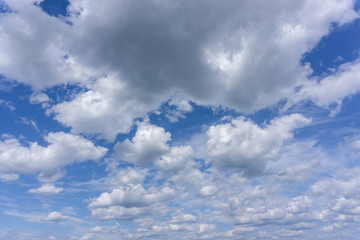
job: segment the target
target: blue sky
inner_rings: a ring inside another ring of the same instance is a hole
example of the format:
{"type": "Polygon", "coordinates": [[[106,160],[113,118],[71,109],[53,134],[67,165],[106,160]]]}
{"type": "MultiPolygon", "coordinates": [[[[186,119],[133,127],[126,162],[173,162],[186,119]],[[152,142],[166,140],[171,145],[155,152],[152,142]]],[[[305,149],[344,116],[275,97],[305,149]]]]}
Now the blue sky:
{"type": "Polygon", "coordinates": [[[355,239],[359,235],[360,207],[360,76],[360,1],[344,0],[259,1],[245,0],[216,1],[138,0],[129,1],[105,0],[101,2],[86,0],[0,0],[0,239],[67,239],[72,240],[113,239],[355,239]]]}

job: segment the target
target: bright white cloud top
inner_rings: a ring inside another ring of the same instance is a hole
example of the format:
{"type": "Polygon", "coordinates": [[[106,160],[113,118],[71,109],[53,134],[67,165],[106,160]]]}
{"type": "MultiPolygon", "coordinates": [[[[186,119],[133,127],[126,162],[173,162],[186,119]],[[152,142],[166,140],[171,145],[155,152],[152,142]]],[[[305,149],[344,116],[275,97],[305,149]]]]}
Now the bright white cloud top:
{"type": "Polygon", "coordinates": [[[0,239],[282,239],[356,239],[360,232],[359,186],[360,134],[359,107],[360,93],[360,35],[359,0],[302,0],[298,1],[210,0],[106,0],[102,1],[78,0],[0,0],[0,239]]]}

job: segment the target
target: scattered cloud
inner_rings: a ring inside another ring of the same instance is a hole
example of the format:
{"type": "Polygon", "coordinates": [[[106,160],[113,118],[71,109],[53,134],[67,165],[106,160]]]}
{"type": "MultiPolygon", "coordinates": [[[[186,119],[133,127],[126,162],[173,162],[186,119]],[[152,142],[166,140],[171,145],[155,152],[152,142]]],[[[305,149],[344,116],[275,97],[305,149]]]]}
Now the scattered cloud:
{"type": "Polygon", "coordinates": [[[294,129],[298,128],[310,123],[311,119],[305,117],[299,114],[292,115],[286,116],[270,121],[270,123],[260,127],[254,123],[242,117],[237,119],[233,119],[230,123],[215,125],[210,127],[207,133],[209,139],[207,143],[207,152],[211,160],[214,162],[215,166],[229,168],[241,168],[245,170],[248,175],[255,175],[264,170],[267,162],[274,159],[280,151],[284,141],[292,138],[294,129]]]}
{"type": "Polygon", "coordinates": [[[38,188],[33,188],[28,191],[29,193],[42,194],[60,194],[64,189],[60,187],[60,188],[55,186],[52,184],[45,184],[38,188]]]}
{"type": "Polygon", "coordinates": [[[47,216],[44,218],[43,217],[43,221],[49,222],[53,222],[57,223],[68,220],[70,218],[69,216],[65,216],[58,212],[54,211],[55,212],[52,212],[47,216]]]}
{"type": "Polygon", "coordinates": [[[97,147],[90,141],[82,137],[62,132],[58,132],[54,133],[49,133],[44,140],[50,144],[45,147],[41,146],[36,142],[30,142],[25,145],[18,140],[13,138],[0,141],[0,178],[3,180],[13,180],[17,179],[19,174],[35,174],[40,172],[39,177],[41,181],[53,181],[63,176],[61,168],[76,162],[83,162],[89,160],[97,161],[106,154],[107,149],[99,146],[97,147]]]}

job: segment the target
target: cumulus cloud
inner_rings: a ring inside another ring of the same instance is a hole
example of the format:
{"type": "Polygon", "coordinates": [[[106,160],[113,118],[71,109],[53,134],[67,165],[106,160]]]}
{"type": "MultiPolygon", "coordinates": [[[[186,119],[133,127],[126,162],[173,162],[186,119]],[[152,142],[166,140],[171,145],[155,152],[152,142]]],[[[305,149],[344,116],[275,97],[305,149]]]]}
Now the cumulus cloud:
{"type": "Polygon", "coordinates": [[[256,174],[263,170],[267,162],[275,157],[280,151],[284,141],[292,138],[294,129],[298,128],[310,123],[311,119],[305,117],[299,114],[293,114],[272,120],[269,124],[260,127],[254,123],[242,117],[233,120],[229,123],[222,124],[211,126],[207,132],[208,137],[207,148],[207,152],[210,158],[217,167],[230,168],[241,168],[245,170],[248,175],[256,174]]]}
{"type": "MultiPolygon", "coordinates": [[[[345,24],[359,17],[353,9],[353,0],[336,1],[307,0],[292,2],[284,2],[280,0],[258,4],[250,0],[221,2],[215,1],[151,1],[147,2],[106,0],[101,7],[91,1],[71,0],[68,9],[69,15],[62,19],[49,16],[30,1],[7,1],[13,12],[1,15],[0,72],[8,78],[28,84],[37,91],[54,86],[69,83],[78,84],[85,89],[71,100],[57,105],[52,108],[56,120],[71,128],[74,133],[92,134],[113,141],[118,133],[128,133],[134,118],[143,117],[150,111],[158,107],[176,93],[181,93],[183,99],[174,101],[179,110],[167,115],[175,122],[184,112],[192,110],[187,100],[206,105],[227,106],[242,111],[251,112],[274,104],[294,87],[303,83],[310,70],[299,63],[304,53],[312,48],[329,30],[332,23],[345,24]]],[[[315,94],[310,98],[317,99],[318,94],[305,89],[302,95],[315,94]]]]}
{"type": "Polygon", "coordinates": [[[71,127],[73,133],[83,133],[97,135],[98,137],[113,141],[118,133],[128,133],[133,125],[133,119],[143,117],[150,111],[156,108],[161,101],[155,96],[145,96],[143,98],[131,90],[126,83],[122,82],[114,76],[103,77],[87,85],[88,90],[77,95],[73,100],[60,103],[54,106],[47,112],[55,114],[55,119],[67,126],[71,127]]]}
{"type": "Polygon", "coordinates": [[[181,146],[177,147],[172,147],[170,153],[164,155],[159,159],[155,162],[155,166],[159,169],[164,171],[168,171],[175,172],[180,170],[184,168],[189,161],[193,158],[194,154],[194,152],[191,146],[181,146]]]}
{"type": "Polygon", "coordinates": [[[330,24],[336,22],[343,24],[352,20],[357,16],[352,7],[352,1],[327,1],[299,1],[295,3],[286,3],[279,1],[259,5],[251,1],[229,1],[225,3],[214,1],[183,2],[175,1],[168,3],[161,1],[147,2],[145,6],[137,1],[125,2],[116,2],[109,0],[103,4],[100,12],[98,6],[88,1],[71,1],[70,10],[79,14],[71,17],[75,29],[79,28],[73,54],[87,54],[86,62],[94,68],[101,66],[111,71],[120,72],[127,76],[130,84],[142,92],[147,91],[153,94],[161,94],[173,88],[179,89],[198,101],[217,105],[222,104],[245,110],[263,107],[278,100],[283,87],[289,87],[306,75],[299,63],[303,53],[310,49],[324,35],[328,33],[330,24]],[[267,42],[262,41],[266,36],[267,42]],[[156,11],[156,15],[150,14],[156,11]]]}
{"type": "Polygon", "coordinates": [[[114,146],[114,156],[120,159],[137,164],[142,164],[158,160],[165,153],[169,152],[170,148],[166,143],[171,139],[171,135],[168,131],[167,133],[163,128],[144,122],[139,124],[135,135],[131,141],[127,139],[124,142],[118,143],[114,146]]]}
{"type": "Polygon", "coordinates": [[[38,188],[33,188],[28,191],[29,193],[44,194],[58,194],[62,192],[63,190],[63,188],[54,186],[56,185],[50,184],[45,184],[38,188]]]}
{"type": "Polygon", "coordinates": [[[160,127],[150,124],[146,121],[143,122],[138,124],[138,128],[132,140],[126,139],[125,141],[116,143],[113,156],[118,159],[136,164],[147,164],[145,163],[153,162],[158,169],[164,171],[175,172],[183,169],[192,158],[195,155],[191,146],[179,146],[171,147],[167,144],[171,139],[171,134],[160,127]]]}
{"type": "Polygon", "coordinates": [[[145,189],[141,184],[135,185],[128,185],[124,187],[115,188],[111,193],[104,192],[97,198],[92,199],[88,207],[91,211],[94,217],[105,220],[117,219],[126,220],[132,220],[157,213],[159,206],[162,202],[167,201],[173,197],[175,193],[173,189],[166,187],[145,189]]]}
{"type": "Polygon", "coordinates": [[[144,180],[146,176],[146,172],[139,169],[129,168],[125,168],[127,169],[120,169],[116,170],[116,174],[113,176],[105,180],[105,183],[110,186],[111,189],[115,189],[119,187],[120,186],[134,185],[143,183],[144,180]]]}
{"type": "Polygon", "coordinates": [[[28,84],[38,90],[69,82],[77,83],[86,80],[91,74],[81,64],[68,54],[71,47],[65,45],[65,37],[70,33],[71,27],[64,22],[45,13],[31,1],[6,1],[9,7],[12,11],[1,15],[0,21],[0,37],[1,41],[0,48],[0,72],[10,79],[28,84]]]}
{"type": "Polygon", "coordinates": [[[63,176],[62,167],[78,162],[83,162],[89,160],[97,161],[106,154],[107,149],[99,146],[95,146],[92,142],[82,137],[62,132],[57,132],[55,133],[50,133],[45,137],[45,141],[49,144],[45,147],[41,146],[36,142],[31,142],[27,144],[23,144],[17,139],[11,138],[0,142],[0,176],[2,180],[10,180],[17,179],[19,174],[35,174],[40,172],[39,177],[42,181],[56,180],[63,176]]]}
{"type": "Polygon", "coordinates": [[[54,222],[56,223],[68,220],[70,218],[69,216],[65,216],[60,213],[56,211],[55,211],[53,212],[52,212],[47,216],[44,218],[43,217],[43,221],[50,222],[54,222]]]}

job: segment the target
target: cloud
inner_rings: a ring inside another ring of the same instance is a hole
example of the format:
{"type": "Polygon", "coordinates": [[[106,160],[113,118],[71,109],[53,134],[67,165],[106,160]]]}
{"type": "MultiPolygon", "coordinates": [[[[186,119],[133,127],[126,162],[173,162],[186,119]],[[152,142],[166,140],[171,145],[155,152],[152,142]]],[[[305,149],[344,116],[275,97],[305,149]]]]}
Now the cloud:
{"type": "Polygon", "coordinates": [[[181,146],[177,147],[172,147],[170,153],[164,155],[159,159],[155,162],[155,164],[156,168],[161,169],[159,170],[166,171],[175,172],[183,169],[189,161],[193,158],[194,154],[194,152],[191,146],[181,146]]]}
{"type": "Polygon", "coordinates": [[[160,214],[159,209],[162,202],[166,202],[173,197],[175,193],[174,190],[168,187],[152,188],[146,190],[140,183],[136,185],[128,185],[125,187],[120,187],[115,189],[110,193],[104,192],[97,198],[92,199],[88,207],[91,211],[94,217],[105,220],[117,219],[124,220],[131,220],[143,217],[149,215],[160,214]]]}
{"type": "Polygon", "coordinates": [[[308,81],[304,83],[301,88],[294,96],[293,100],[297,101],[310,99],[319,106],[329,108],[331,104],[337,103],[338,107],[331,111],[335,114],[341,109],[341,105],[343,98],[350,97],[360,91],[360,86],[359,76],[360,72],[360,61],[358,58],[356,61],[340,65],[334,74],[328,76],[321,79],[313,79],[308,81]]]}
{"type": "Polygon", "coordinates": [[[51,17],[45,13],[31,1],[5,1],[13,11],[4,14],[0,19],[1,28],[0,33],[0,72],[8,78],[14,80],[28,84],[34,89],[39,90],[69,82],[76,83],[81,82],[91,76],[90,71],[80,65],[82,64],[68,54],[71,47],[67,46],[65,40],[70,33],[71,27],[63,21],[57,18],[51,17]]]}
{"type": "Polygon", "coordinates": [[[188,213],[183,213],[179,212],[178,214],[174,215],[170,221],[172,223],[188,223],[195,222],[196,220],[196,216],[193,215],[188,213]]]}
{"type": "Polygon", "coordinates": [[[341,25],[352,21],[359,16],[353,9],[353,0],[336,1],[307,0],[285,3],[280,0],[258,4],[250,0],[220,2],[203,0],[194,2],[174,1],[150,1],[145,4],[140,1],[126,1],[106,0],[101,8],[90,1],[72,0],[68,6],[69,16],[64,18],[51,17],[29,1],[11,1],[7,3],[13,11],[1,16],[0,47],[0,72],[8,78],[28,84],[37,92],[51,87],[69,83],[78,85],[84,89],[71,100],[57,104],[51,109],[57,121],[71,128],[73,133],[85,133],[113,141],[118,133],[128,133],[133,123],[133,119],[143,117],[173,96],[177,111],[169,112],[168,116],[173,122],[191,109],[188,100],[204,105],[226,106],[244,112],[252,112],[274,104],[284,97],[296,86],[303,84],[311,70],[299,63],[304,53],[312,49],[321,38],[329,33],[330,26],[334,23],[341,25]],[[182,99],[176,99],[175,94],[180,94],[182,99]]]}
{"type": "Polygon", "coordinates": [[[293,114],[272,120],[269,124],[260,127],[254,123],[242,117],[233,120],[229,123],[222,124],[211,126],[207,132],[208,137],[207,148],[208,155],[217,167],[228,168],[240,168],[244,169],[246,173],[251,175],[259,173],[265,168],[267,161],[274,159],[280,151],[284,141],[292,138],[294,129],[298,128],[310,123],[311,119],[305,117],[299,114],[293,114]]]}
{"type": "Polygon", "coordinates": [[[171,134],[160,127],[150,124],[146,121],[138,124],[138,128],[134,136],[131,141],[127,139],[125,141],[116,143],[114,147],[114,152],[113,157],[117,158],[117,159],[130,162],[136,164],[145,164],[150,162],[154,162],[156,168],[163,171],[175,172],[184,168],[189,161],[193,158],[194,154],[193,149],[189,146],[179,146],[171,147],[167,144],[171,139],[171,134]]]}
{"type": "Polygon", "coordinates": [[[11,138],[0,142],[0,176],[2,180],[16,179],[19,174],[34,174],[39,173],[40,180],[45,181],[54,181],[62,177],[63,175],[62,167],[75,163],[91,160],[96,161],[103,157],[106,153],[108,149],[101,147],[97,147],[90,141],[82,137],[62,132],[58,132],[54,133],[50,133],[45,137],[45,141],[49,144],[45,147],[41,146],[36,142],[32,142],[28,143],[28,146],[23,144],[17,139],[11,138]]]}
{"type": "Polygon", "coordinates": [[[356,189],[360,188],[360,167],[355,167],[353,168],[345,168],[341,169],[334,173],[331,177],[320,180],[313,184],[310,189],[313,194],[317,194],[326,195],[330,198],[339,198],[343,197],[350,198],[356,198],[360,197],[360,193],[356,189]]]}
{"type": "Polygon", "coordinates": [[[38,188],[33,188],[28,191],[29,193],[42,194],[60,194],[63,190],[64,189],[60,187],[60,188],[57,187],[52,184],[45,184],[38,188]]]}
{"type": "Polygon", "coordinates": [[[33,94],[30,96],[30,103],[35,104],[47,102],[50,100],[47,94],[40,92],[39,93],[33,94]]]}
{"type": "Polygon", "coordinates": [[[5,101],[1,99],[0,100],[0,106],[7,108],[12,111],[15,111],[14,103],[9,101],[5,101]]]}
{"type": "Polygon", "coordinates": [[[145,117],[147,113],[156,108],[162,100],[155,96],[140,96],[129,88],[125,83],[113,76],[109,76],[98,79],[94,82],[87,85],[88,90],[77,95],[73,100],[60,103],[52,107],[48,112],[55,114],[55,119],[65,125],[71,127],[72,133],[82,133],[91,134],[110,141],[114,141],[118,133],[128,133],[133,125],[133,119],[138,118],[145,117]]]}
{"type": "Polygon", "coordinates": [[[70,218],[71,217],[62,215],[60,212],[54,211],[46,215],[42,213],[20,213],[17,211],[7,211],[3,214],[19,217],[24,219],[27,221],[32,222],[36,222],[38,223],[43,222],[47,222],[58,223],[66,221],[70,219],[70,218]]]}
{"type": "Polygon", "coordinates": [[[115,175],[110,177],[105,180],[105,184],[109,185],[111,189],[115,189],[120,186],[134,185],[143,183],[144,180],[146,176],[146,172],[139,169],[130,168],[126,168],[124,169],[117,169],[115,175]]]}
{"type": "Polygon", "coordinates": [[[161,1],[147,2],[145,6],[137,1],[125,2],[116,2],[109,0],[100,8],[89,1],[72,1],[70,11],[74,12],[70,18],[73,23],[73,29],[79,32],[73,40],[73,55],[83,56],[86,52],[86,65],[96,69],[120,73],[125,77],[125,81],[137,90],[141,95],[147,92],[153,95],[161,95],[176,88],[200,103],[230,106],[243,111],[251,111],[274,103],[282,97],[281,89],[292,86],[298,81],[305,77],[306,71],[299,64],[302,54],[312,48],[321,38],[329,32],[329,26],[334,22],[341,24],[351,21],[357,17],[352,7],[353,1],[327,1],[299,1],[295,3],[286,3],[279,1],[258,5],[251,1],[229,1],[222,3],[215,1],[198,1],[194,3],[175,1],[168,3],[161,1]]]}
{"type": "Polygon", "coordinates": [[[142,164],[158,160],[162,155],[170,151],[170,147],[166,144],[171,138],[171,134],[160,127],[150,124],[146,122],[138,123],[138,128],[135,135],[130,142],[127,138],[124,142],[118,143],[114,146],[114,156],[121,160],[131,162],[137,164],[142,164]]]}
{"type": "Polygon", "coordinates": [[[48,222],[54,222],[56,223],[68,220],[71,217],[67,216],[64,216],[60,213],[55,211],[53,212],[52,212],[47,216],[44,218],[43,217],[43,221],[48,222]]]}
{"type": "Polygon", "coordinates": [[[90,229],[90,232],[100,232],[104,229],[102,227],[98,226],[95,227],[90,229]]]}

